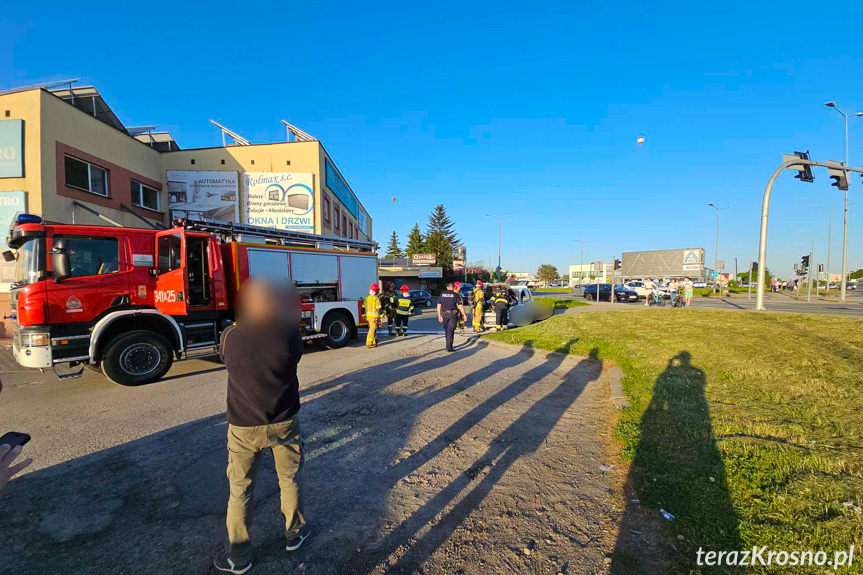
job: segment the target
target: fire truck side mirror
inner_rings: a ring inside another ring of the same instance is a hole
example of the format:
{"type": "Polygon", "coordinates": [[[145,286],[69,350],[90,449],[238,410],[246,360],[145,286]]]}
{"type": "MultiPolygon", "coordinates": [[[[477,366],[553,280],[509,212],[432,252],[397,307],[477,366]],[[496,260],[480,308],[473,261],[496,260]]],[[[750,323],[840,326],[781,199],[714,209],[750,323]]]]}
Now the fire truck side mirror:
{"type": "Polygon", "coordinates": [[[151,277],[155,278],[159,276],[159,269],[157,268],[150,268],[148,272],[150,276],[151,277]]]}
{"type": "Polygon", "coordinates": [[[53,271],[53,278],[55,283],[60,283],[71,276],[71,266],[70,257],[67,251],[67,240],[63,239],[56,239],[53,243],[52,263],[53,271]]]}
{"type": "Polygon", "coordinates": [[[10,250],[6,250],[2,252],[2,257],[4,261],[9,262],[15,261],[16,258],[14,253],[10,250]]]}

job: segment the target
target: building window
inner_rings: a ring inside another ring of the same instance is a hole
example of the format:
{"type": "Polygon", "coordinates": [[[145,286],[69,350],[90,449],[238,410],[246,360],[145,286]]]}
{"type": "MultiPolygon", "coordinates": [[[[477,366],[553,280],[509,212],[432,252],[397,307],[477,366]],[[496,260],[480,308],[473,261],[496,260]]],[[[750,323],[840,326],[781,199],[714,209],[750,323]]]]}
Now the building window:
{"type": "Polygon", "coordinates": [[[323,200],[324,202],[324,218],[326,222],[330,222],[331,221],[330,210],[330,203],[329,199],[325,196],[323,200]]]}
{"type": "Polygon", "coordinates": [[[339,230],[340,220],[340,210],[336,207],[334,210],[334,228],[335,230],[339,230]]]}
{"type": "Polygon", "coordinates": [[[108,185],[107,170],[92,164],[67,156],[65,158],[65,179],[66,185],[72,187],[84,190],[101,196],[108,197],[108,185]]]}
{"type": "Polygon", "coordinates": [[[131,183],[131,190],[132,202],[134,206],[145,208],[156,211],[160,211],[160,191],[133,180],[131,183]]]}
{"type": "Polygon", "coordinates": [[[195,165],[196,162],[195,159],[191,159],[191,165],[195,165]]]}
{"type": "Polygon", "coordinates": [[[67,251],[70,255],[71,277],[79,277],[115,273],[119,272],[118,247],[118,239],[113,237],[54,235],[54,241],[61,238],[67,239],[67,251]]]}
{"type": "Polygon", "coordinates": [[[349,223],[349,230],[348,237],[351,238],[353,237],[353,222],[349,223]]]}
{"type": "Polygon", "coordinates": [[[287,160],[286,163],[286,165],[290,166],[291,165],[291,161],[289,160],[287,160]]]}
{"type": "Polygon", "coordinates": [[[347,235],[347,220],[345,215],[342,215],[342,230],[345,235],[347,235]]]}

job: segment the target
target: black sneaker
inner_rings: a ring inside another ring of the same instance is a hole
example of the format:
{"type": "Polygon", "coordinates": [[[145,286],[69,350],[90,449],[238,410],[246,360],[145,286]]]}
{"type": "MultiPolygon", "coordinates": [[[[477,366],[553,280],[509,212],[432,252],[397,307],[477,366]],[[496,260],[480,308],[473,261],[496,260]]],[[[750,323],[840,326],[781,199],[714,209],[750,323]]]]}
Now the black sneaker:
{"type": "Polygon", "coordinates": [[[292,537],[287,540],[286,550],[290,552],[295,551],[301,547],[304,542],[310,534],[310,529],[304,526],[299,533],[292,537]]]}
{"type": "Polygon", "coordinates": [[[236,564],[232,559],[225,557],[221,558],[214,559],[214,565],[218,571],[241,575],[247,572],[252,567],[252,563],[250,561],[244,564],[236,564]]]}

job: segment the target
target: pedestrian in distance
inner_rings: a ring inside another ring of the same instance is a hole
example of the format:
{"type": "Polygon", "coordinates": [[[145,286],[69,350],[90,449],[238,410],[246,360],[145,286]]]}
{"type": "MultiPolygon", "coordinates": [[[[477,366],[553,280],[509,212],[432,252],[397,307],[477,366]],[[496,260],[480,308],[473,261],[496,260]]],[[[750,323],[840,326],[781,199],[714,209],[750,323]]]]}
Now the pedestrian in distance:
{"type": "Polygon", "coordinates": [[[407,336],[408,320],[414,309],[409,292],[409,287],[403,284],[400,289],[400,294],[396,300],[396,324],[395,328],[396,332],[396,336],[407,336]]]}
{"type": "Polygon", "coordinates": [[[683,284],[684,294],[685,307],[690,307],[693,294],[693,283],[689,277],[685,277],[683,284]]]}
{"type": "Polygon", "coordinates": [[[462,303],[461,294],[455,290],[453,282],[448,282],[445,290],[440,294],[437,306],[438,318],[443,325],[445,334],[446,351],[451,352],[455,351],[453,346],[454,334],[458,325],[459,319],[466,319],[466,315],[462,303]]]}
{"type": "Polygon", "coordinates": [[[213,562],[218,571],[240,575],[252,568],[252,545],[249,533],[254,509],[254,488],[263,450],[270,450],[274,459],[281,494],[281,510],[285,518],[286,551],[298,550],[309,535],[305,517],[298,474],[303,467],[304,451],[298,414],[300,408],[297,368],[304,349],[298,327],[302,302],[293,284],[273,278],[264,279],[256,276],[245,281],[237,295],[237,321],[221,335],[220,356],[226,367],[228,379],[227,402],[227,438],[228,460],[227,473],[230,489],[226,520],[228,541],[225,553],[213,562]]]}
{"type": "Polygon", "coordinates": [[[382,303],[378,295],[379,287],[376,283],[370,285],[369,293],[364,300],[364,310],[365,316],[368,326],[368,333],[366,342],[367,348],[374,348],[377,346],[376,331],[381,325],[381,317],[382,303]]]}
{"type": "Polygon", "coordinates": [[[676,279],[672,278],[668,285],[668,289],[670,300],[671,306],[675,308],[676,301],[678,297],[678,291],[679,287],[676,279]]]}
{"type": "Polygon", "coordinates": [[[644,305],[649,306],[651,301],[652,293],[655,289],[655,285],[652,278],[647,278],[644,282],[644,288],[649,291],[645,297],[645,301],[644,305]]]}

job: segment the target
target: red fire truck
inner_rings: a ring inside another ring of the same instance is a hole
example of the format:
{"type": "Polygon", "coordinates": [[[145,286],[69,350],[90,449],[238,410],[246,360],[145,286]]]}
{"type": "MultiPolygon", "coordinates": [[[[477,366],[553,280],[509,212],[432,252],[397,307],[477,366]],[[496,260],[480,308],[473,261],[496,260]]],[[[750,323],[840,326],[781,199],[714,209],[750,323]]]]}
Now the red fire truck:
{"type": "Polygon", "coordinates": [[[375,243],[215,221],[175,221],[175,228],[163,230],[44,223],[37,215],[20,214],[11,225],[7,244],[18,253],[4,252],[4,260],[17,259],[17,276],[10,293],[16,325],[13,335],[13,355],[22,367],[51,368],[62,378],[79,376],[85,366],[100,371],[115,384],[136,385],[157,381],[168,371],[173,361],[217,353],[221,331],[233,322],[233,303],[238,288],[250,275],[270,274],[291,279],[303,297],[301,327],[304,339],[320,339],[331,348],[343,347],[363,323],[362,302],[370,284],[378,281],[375,243]],[[57,365],[79,370],[60,375],[57,365]]]}

